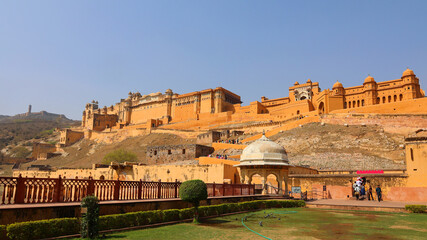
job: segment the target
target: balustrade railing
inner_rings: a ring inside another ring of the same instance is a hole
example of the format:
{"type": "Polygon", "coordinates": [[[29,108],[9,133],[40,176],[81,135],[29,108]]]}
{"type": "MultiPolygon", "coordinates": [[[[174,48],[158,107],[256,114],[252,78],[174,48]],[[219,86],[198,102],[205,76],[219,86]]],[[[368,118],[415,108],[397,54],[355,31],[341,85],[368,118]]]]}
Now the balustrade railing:
{"type": "MultiPolygon", "coordinates": [[[[20,176],[18,177],[0,177],[0,205],[11,204],[24,204],[68,202],[80,202],[85,196],[92,195],[97,196],[100,201],[119,200],[160,199],[179,198],[179,188],[181,183],[177,181],[173,182],[151,181],[132,181],[110,180],[78,179],[54,178],[24,178],[20,176]]],[[[212,197],[217,196],[250,195],[254,195],[255,191],[255,185],[245,184],[227,184],[207,183],[208,191],[208,196],[212,197]]]]}

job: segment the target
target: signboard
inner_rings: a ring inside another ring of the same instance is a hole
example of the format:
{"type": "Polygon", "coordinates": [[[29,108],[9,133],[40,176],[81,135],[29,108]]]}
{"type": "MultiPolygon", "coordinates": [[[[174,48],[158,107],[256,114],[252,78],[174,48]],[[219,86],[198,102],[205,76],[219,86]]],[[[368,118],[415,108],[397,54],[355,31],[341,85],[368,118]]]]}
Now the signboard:
{"type": "Polygon", "coordinates": [[[359,170],[358,169],[357,174],[382,174],[385,172],[382,170],[359,170]]]}
{"type": "Polygon", "coordinates": [[[301,187],[292,187],[292,193],[301,193],[301,187]]]}

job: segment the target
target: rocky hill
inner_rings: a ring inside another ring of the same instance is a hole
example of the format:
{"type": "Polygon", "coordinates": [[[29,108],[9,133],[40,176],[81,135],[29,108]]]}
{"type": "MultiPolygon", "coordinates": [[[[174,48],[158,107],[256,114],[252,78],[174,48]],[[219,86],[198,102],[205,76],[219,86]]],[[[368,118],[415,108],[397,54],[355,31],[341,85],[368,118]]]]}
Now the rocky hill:
{"type": "Polygon", "coordinates": [[[32,141],[46,140],[52,136],[55,128],[62,128],[80,125],[80,122],[66,118],[65,115],[50,113],[43,111],[36,113],[26,113],[13,116],[6,116],[2,115],[0,118],[0,150],[6,154],[8,149],[4,149],[6,146],[10,149],[19,145],[26,145],[30,146],[32,141]]]}
{"type": "Polygon", "coordinates": [[[110,152],[117,149],[124,149],[132,152],[136,154],[140,163],[145,163],[146,151],[147,146],[165,145],[188,144],[195,143],[195,139],[184,139],[176,135],[160,133],[156,133],[147,135],[130,138],[123,141],[111,144],[99,143],[87,140],[82,140],[71,146],[65,147],[62,156],[59,156],[45,160],[34,161],[20,166],[24,168],[27,166],[34,164],[49,165],[55,167],[86,168],[90,168],[95,163],[101,163],[105,155],[110,152]]]}
{"type": "MultiPolygon", "coordinates": [[[[308,166],[318,169],[348,170],[353,169],[399,169],[404,168],[405,153],[403,148],[404,146],[404,135],[387,133],[379,126],[349,126],[315,123],[311,123],[291,130],[282,132],[271,137],[270,138],[282,146],[287,150],[289,159],[292,164],[308,166]]],[[[236,155],[241,154],[241,150],[222,150],[217,152],[219,154],[236,155]]]]}

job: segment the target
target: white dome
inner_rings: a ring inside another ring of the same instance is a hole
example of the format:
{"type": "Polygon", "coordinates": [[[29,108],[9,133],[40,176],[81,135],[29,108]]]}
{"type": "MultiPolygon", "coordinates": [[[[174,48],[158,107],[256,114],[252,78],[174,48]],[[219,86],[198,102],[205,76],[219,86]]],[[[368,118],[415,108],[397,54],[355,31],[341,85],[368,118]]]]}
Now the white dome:
{"type": "Polygon", "coordinates": [[[290,166],[286,151],[283,147],[267,138],[264,134],[262,137],[249,145],[244,149],[241,155],[240,164],[235,166],[257,166],[261,165],[280,166],[290,166]]]}

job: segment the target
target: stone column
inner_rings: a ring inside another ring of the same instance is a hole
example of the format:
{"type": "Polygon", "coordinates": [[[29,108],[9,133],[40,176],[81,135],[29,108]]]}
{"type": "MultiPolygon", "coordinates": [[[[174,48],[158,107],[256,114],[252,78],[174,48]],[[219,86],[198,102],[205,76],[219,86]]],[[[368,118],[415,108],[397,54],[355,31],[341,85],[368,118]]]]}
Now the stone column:
{"type": "Polygon", "coordinates": [[[262,187],[263,191],[262,189],[262,194],[265,195],[268,193],[267,190],[267,186],[266,184],[267,180],[266,171],[264,170],[263,169],[261,177],[262,187]]]}
{"type": "Polygon", "coordinates": [[[282,184],[282,175],[280,171],[278,174],[278,180],[277,178],[278,186],[278,190],[279,188],[278,193],[279,195],[283,195],[282,184]]]}
{"type": "Polygon", "coordinates": [[[289,180],[288,175],[288,171],[285,171],[284,174],[283,178],[285,186],[285,191],[284,195],[287,196],[289,196],[289,191],[288,186],[289,180]]]}

